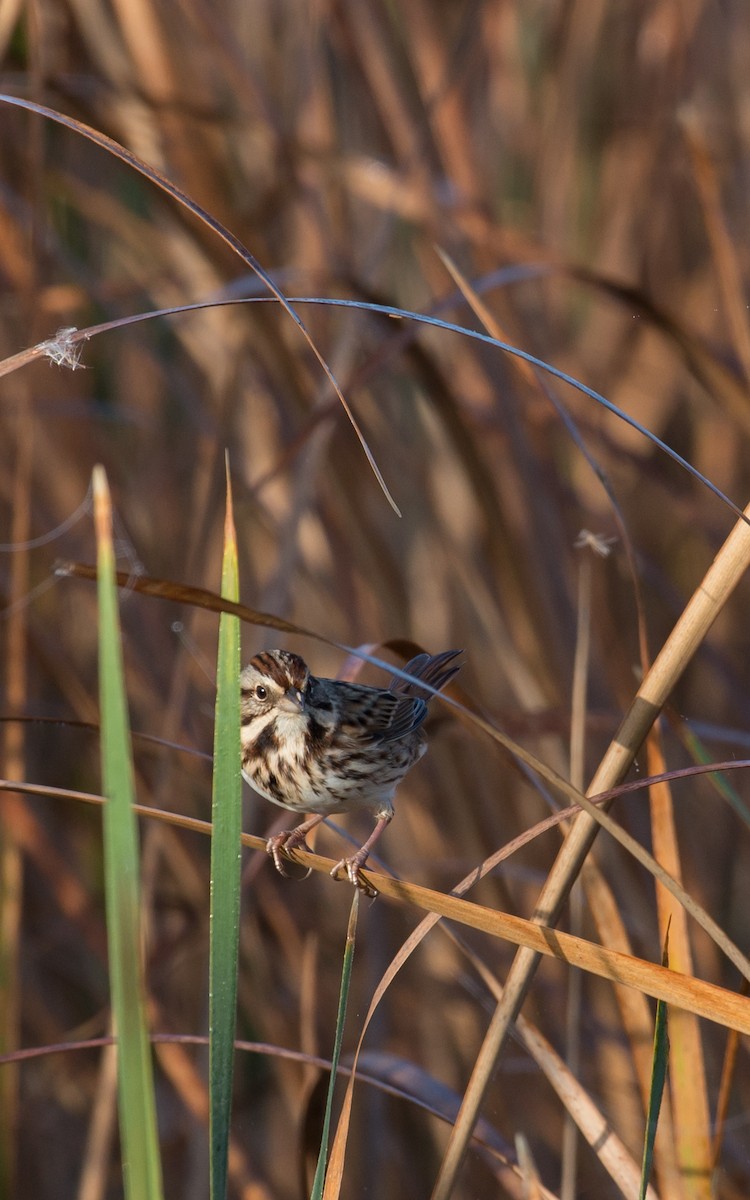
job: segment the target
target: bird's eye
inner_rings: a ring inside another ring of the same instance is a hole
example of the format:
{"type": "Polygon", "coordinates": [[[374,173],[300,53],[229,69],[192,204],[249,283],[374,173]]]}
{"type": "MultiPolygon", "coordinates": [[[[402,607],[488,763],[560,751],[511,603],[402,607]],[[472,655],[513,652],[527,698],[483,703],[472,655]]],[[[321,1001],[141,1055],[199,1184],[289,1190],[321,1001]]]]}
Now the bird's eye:
{"type": "Polygon", "coordinates": [[[262,685],[257,685],[255,688],[255,695],[258,700],[263,701],[267,698],[267,689],[262,685]]]}

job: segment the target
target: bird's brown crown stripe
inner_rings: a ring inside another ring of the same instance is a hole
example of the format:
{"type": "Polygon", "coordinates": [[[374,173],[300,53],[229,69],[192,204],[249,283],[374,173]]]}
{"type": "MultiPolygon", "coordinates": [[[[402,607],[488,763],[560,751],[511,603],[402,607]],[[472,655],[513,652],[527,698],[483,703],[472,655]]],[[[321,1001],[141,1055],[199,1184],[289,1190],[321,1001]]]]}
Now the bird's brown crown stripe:
{"type": "Polygon", "coordinates": [[[306,671],[304,663],[297,655],[285,654],[283,662],[279,661],[276,656],[268,652],[262,652],[251,660],[256,668],[271,679],[280,687],[285,690],[290,686],[301,690],[305,687],[306,671]]]}

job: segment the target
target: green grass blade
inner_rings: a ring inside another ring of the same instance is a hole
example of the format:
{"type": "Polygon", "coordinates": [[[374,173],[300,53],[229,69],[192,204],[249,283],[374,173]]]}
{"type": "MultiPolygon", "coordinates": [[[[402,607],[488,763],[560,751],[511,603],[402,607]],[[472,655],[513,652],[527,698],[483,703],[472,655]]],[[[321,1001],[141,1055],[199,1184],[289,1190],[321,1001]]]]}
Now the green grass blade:
{"type": "Polygon", "coordinates": [[[110,496],[103,468],[95,467],[93,478],[97,550],[99,625],[99,669],[103,790],[106,800],[103,811],[104,864],[110,984],[114,1026],[118,1041],[118,1093],[125,1193],[129,1200],[157,1200],[162,1194],[161,1169],[156,1121],[151,1051],[148,1036],[141,945],[138,830],[134,811],[135,791],[115,585],[110,496]]]}
{"type": "Polygon", "coordinates": [[[360,891],[355,888],[350,912],[342,971],[342,975],[330,1077],[326,1103],[319,1155],[310,1200],[322,1200],[325,1180],[334,1091],[342,1044],[349,994],[355,945],[360,891]]]}
{"type": "MultiPolygon", "coordinates": [[[[639,1200],[645,1200],[651,1173],[655,1141],[660,1110],[666,1082],[669,1058],[669,1047],[667,1003],[657,1000],[651,1081],[642,1166],[639,1200]]],[[[668,933],[663,958],[663,965],[668,967],[668,933]]]]}
{"type": "MultiPolygon", "coordinates": [[[[710,783],[716,790],[729,804],[735,813],[748,829],[750,827],[750,810],[737,791],[731,784],[725,775],[717,773],[709,776],[710,783]]],[[[711,764],[712,756],[702,741],[690,728],[685,722],[679,722],[675,721],[673,725],[677,730],[685,745],[698,763],[705,764],[711,764]]]]}
{"type": "MultiPolygon", "coordinates": [[[[210,1160],[211,1200],[223,1200],[227,1193],[228,1156],[236,1011],[240,897],[241,842],[240,705],[239,679],[240,667],[240,626],[237,617],[224,613],[220,619],[217,677],[212,808],[211,886],[209,990],[210,1160]]],[[[222,597],[237,602],[239,593],[238,559],[229,482],[227,475],[227,500],[222,577],[222,597]]]]}

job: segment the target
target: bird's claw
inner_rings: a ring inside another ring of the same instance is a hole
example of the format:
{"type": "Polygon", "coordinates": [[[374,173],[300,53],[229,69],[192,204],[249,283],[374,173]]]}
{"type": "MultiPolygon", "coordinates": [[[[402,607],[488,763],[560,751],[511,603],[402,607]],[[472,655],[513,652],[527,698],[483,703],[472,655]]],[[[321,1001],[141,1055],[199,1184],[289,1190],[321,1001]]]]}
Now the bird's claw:
{"type": "Polygon", "coordinates": [[[339,871],[344,870],[349,881],[368,898],[375,898],[379,893],[362,872],[363,859],[356,855],[349,858],[343,858],[330,870],[330,875],[334,880],[338,879],[339,871]]]}
{"type": "MultiPolygon", "coordinates": [[[[296,830],[280,832],[266,841],[266,851],[272,859],[279,874],[287,878],[291,877],[285,866],[285,860],[294,862],[294,851],[299,848],[307,852],[313,853],[303,837],[295,836],[296,830]]],[[[337,879],[340,871],[344,871],[349,881],[368,898],[375,898],[379,893],[362,872],[362,867],[366,859],[355,853],[352,857],[341,859],[330,872],[332,878],[337,879]]],[[[309,868],[303,878],[307,878],[311,872],[309,868]]]]}
{"type": "MultiPolygon", "coordinates": [[[[284,866],[284,856],[290,861],[294,861],[293,855],[294,849],[301,848],[308,853],[312,852],[304,838],[295,838],[295,830],[290,831],[284,831],[268,839],[266,843],[266,851],[272,859],[279,874],[286,878],[292,878],[284,866]]],[[[307,878],[311,872],[309,867],[302,879],[307,878]]]]}

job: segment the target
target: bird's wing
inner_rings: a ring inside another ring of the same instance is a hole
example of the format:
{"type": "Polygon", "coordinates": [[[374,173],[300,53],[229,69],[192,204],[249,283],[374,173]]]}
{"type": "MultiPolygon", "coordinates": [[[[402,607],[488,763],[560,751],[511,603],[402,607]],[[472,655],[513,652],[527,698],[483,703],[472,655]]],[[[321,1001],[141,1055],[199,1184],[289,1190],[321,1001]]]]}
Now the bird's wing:
{"type": "Polygon", "coordinates": [[[427,713],[426,701],[414,697],[400,696],[378,689],[365,689],[370,694],[363,696],[364,688],[356,688],[358,704],[350,707],[346,705],[342,706],[347,714],[339,728],[339,737],[355,743],[378,741],[385,742],[405,737],[416,730],[423,722],[427,713]]]}
{"type": "Polygon", "coordinates": [[[379,741],[390,741],[404,737],[413,732],[422,724],[427,714],[427,703],[422,699],[401,697],[396,699],[396,703],[392,706],[389,720],[379,735],[379,741]]]}
{"type": "MultiPolygon", "coordinates": [[[[461,664],[454,665],[454,661],[462,652],[458,650],[449,650],[433,656],[422,653],[413,658],[404,666],[403,670],[418,680],[422,680],[436,690],[440,691],[460,669],[461,664]]],[[[390,691],[418,697],[428,701],[433,694],[420,688],[417,684],[395,676],[388,685],[390,691]]]]}

